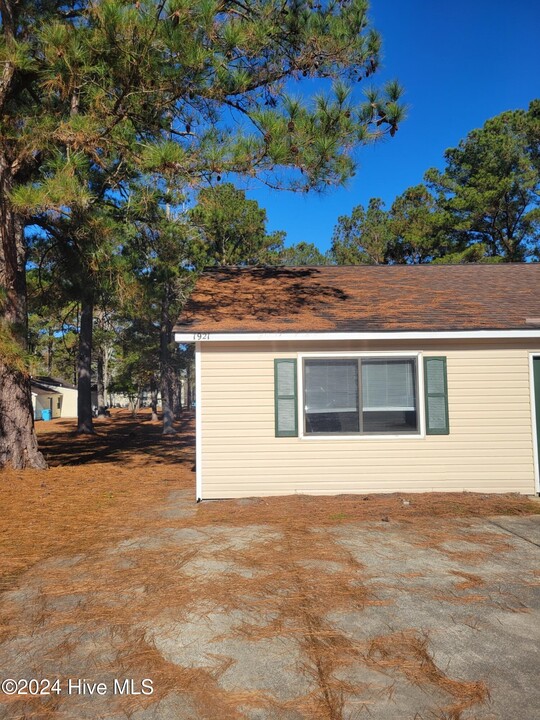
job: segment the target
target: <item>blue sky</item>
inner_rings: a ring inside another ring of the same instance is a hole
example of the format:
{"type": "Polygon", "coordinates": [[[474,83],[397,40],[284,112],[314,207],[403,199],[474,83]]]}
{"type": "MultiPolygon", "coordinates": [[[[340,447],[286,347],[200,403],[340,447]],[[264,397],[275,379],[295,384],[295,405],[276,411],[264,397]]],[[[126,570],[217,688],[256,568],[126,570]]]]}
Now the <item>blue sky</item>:
{"type": "Polygon", "coordinates": [[[256,200],[267,210],[269,230],[286,230],[288,244],[304,241],[313,242],[323,251],[329,247],[333,229],[339,215],[349,214],[354,205],[367,203],[370,197],[382,197],[388,204],[407,187],[421,182],[425,171],[430,167],[443,165],[443,154],[446,148],[455,146],[470,130],[482,126],[486,119],[508,109],[526,108],[532,98],[540,96],[540,2],[536,0],[515,0],[511,3],[501,0],[372,0],[370,16],[383,39],[383,67],[373,78],[374,84],[397,78],[406,87],[405,102],[409,106],[408,117],[395,136],[370,147],[361,148],[357,155],[359,166],[356,175],[345,188],[335,189],[324,195],[310,194],[306,196],[254,187],[248,191],[248,196],[256,200]]]}

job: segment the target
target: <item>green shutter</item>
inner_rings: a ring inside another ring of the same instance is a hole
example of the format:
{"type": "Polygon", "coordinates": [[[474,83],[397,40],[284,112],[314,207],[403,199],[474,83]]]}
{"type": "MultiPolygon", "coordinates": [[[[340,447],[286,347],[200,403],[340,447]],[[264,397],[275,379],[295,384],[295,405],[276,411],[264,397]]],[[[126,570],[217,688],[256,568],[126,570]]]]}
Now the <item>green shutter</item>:
{"type": "Polygon", "coordinates": [[[424,375],[425,397],[426,423],[426,434],[439,435],[449,435],[448,395],[447,382],[447,370],[446,357],[424,357],[424,375]]]}
{"type": "Polygon", "coordinates": [[[275,378],[274,388],[275,410],[275,437],[298,437],[297,386],[297,363],[295,359],[276,359],[274,362],[275,378]]]}

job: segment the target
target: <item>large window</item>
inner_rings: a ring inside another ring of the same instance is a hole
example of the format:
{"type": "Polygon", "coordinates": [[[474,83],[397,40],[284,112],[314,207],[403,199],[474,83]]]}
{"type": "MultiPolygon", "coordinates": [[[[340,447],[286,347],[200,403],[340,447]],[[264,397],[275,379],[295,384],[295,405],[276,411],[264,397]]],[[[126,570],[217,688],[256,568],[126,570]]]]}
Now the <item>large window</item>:
{"type": "Polygon", "coordinates": [[[418,377],[416,357],[363,357],[359,358],[316,358],[304,360],[304,386],[305,434],[388,434],[419,433],[418,406],[418,377]]]}

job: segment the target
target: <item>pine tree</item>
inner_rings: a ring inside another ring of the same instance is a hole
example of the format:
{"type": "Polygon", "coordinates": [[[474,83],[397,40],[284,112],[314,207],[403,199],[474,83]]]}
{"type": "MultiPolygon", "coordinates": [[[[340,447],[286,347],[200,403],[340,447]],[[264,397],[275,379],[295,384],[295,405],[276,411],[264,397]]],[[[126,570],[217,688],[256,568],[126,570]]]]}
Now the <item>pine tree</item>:
{"type": "Polygon", "coordinates": [[[279,248],[276,252],[270,254],[267,260],[269,264],[292,267],[305,266],[323,266],[332,264],[332,259],[329,253],[322,253],[315,244],[302,241],[291,246],[279,248]]]}
{"type": "Polygon", "coordinates": [[[527,111],[519,110],[505,112],[487,121],[482,128],[474,130],[456,147],[445,151],[446,168],[441,172],[433,168],[426,173],[426,178],[437,199],[437,205],[446,216],[446,233],[452,244],[454,258],[480,257],[493,260],[516,261],[540,258],[540,101],[534,100],[527,111]],[[471,246],[477,246],[473,253],[471,246]]]}
{"type": "MultiPolygon", "coordinates": [[[[207,183],[227,173],[258,175],[269,185],[304,190],[322,188],[345,181],[354,172],[352,150],[387,133],[394,134],[403,114],[398,83],[389,83],[382,92],[370,88],[366,102],[356,103],[346,82],[363,80],[377,70],[381,40],[369,25],[366,0],[310,2],[306,0],[254,0],[248,3],[224,0],[137,0],[99,0],[93,4],[68,1],[60,5],[53,0],[0,0],[0,131],[0,300],[3,310],[0,368],[0,465],[44,467],[33,430],[28,376],[25,371],[26,305],[24,224],[32,224],[36,213],[56,221],[58,216],[67,218],[81,239],[81,258],[101,253],[100,236],[92,225],[95,207],[125,196],[125,183],[144,171],[186,187],[207,183]],[[289,83],[304,77],[334,80],[333,92],[317,97],[314,103],[288,96],[289,83]]],[[[81,289],[80,378],[83,399],[87,398],[95,289],[90,282],[81,289]]]]}
{"type": "Polygon", "coordinates": [[[391,237],[387,255],[388,262],[414,264],[429,263],[449,252],[452,246],[444,231],[447,218],[424,184],[420,184],[407,189],[393,201],[389,214],[389,229],[391,237]]]}
{"type": "Polygon", "coordinates": [[[333,235],[330,256],[337,265],[384,264],[388,262],[389,249],[393,236],[391,231],[388,211],[385,210],[383,201],[378,198],[371,198],[366,210],[362,205],[355,206],[350,216],[340,216],[333,235]]]}
{"type": "Polygon", "coordinates": [[[254,200],[247,199],[244,191],[236,189],[232,183],[223,184],[202,189],[198,195],[197,203],[189,213],[189,220],[199,230],[194,249],[196,265],[201,266],[251,265],[264,262],[267,257],[281,248],[283,241],[283,233],[268,234],[266,228],[267,219],[265,210],[254,200]]]}

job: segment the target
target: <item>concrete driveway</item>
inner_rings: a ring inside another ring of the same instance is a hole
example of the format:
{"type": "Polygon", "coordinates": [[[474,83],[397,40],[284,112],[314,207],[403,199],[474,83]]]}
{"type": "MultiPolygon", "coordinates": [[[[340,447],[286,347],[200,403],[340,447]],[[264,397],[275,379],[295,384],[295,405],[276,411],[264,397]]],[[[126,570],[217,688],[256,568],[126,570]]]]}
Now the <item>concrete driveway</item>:
{"type": "MultiPolygon", "coordinates": [[[[168,506],[155,510],[159,521],[152,532],[110,546],[91,556],[57,557],[23,575],[17,587],[2,596],[3,614],[9,626],[0,649],[0,679],[59,679],[59,691],[41,696],[0,694],[0,718],[130,718],[134,720],[299,720],[315,718],[330,720],[443,720],[536,720],[540,715],[540,516],[444,520],[348,522],[339,517],[331,527],[296,528],[293,520],[282,527],[263,522],[241,524],[201,522],[190,494],[175,492],[168,506]]],[[[234,513],[235,503],[222,503],[223,516],[234,513]]]]}

